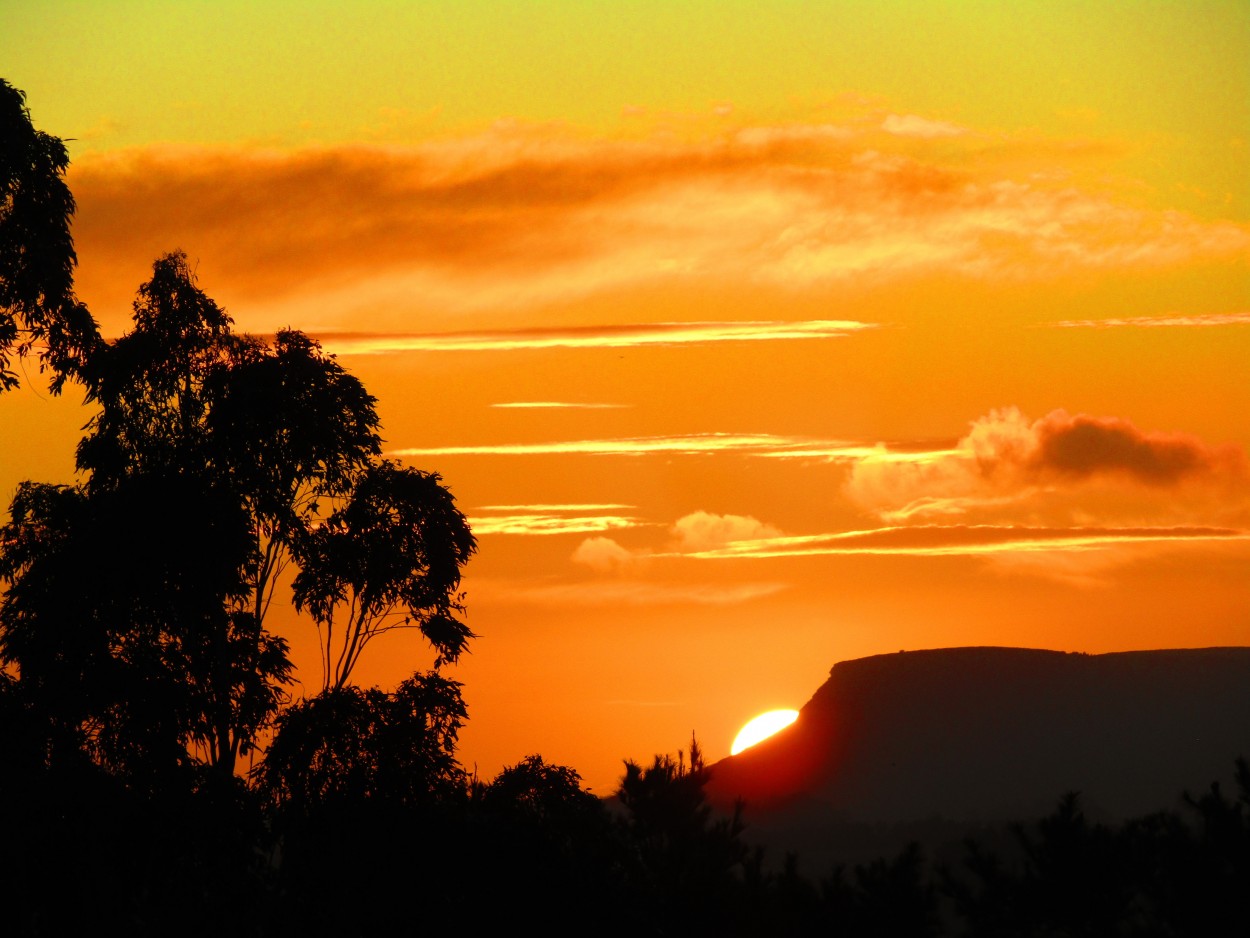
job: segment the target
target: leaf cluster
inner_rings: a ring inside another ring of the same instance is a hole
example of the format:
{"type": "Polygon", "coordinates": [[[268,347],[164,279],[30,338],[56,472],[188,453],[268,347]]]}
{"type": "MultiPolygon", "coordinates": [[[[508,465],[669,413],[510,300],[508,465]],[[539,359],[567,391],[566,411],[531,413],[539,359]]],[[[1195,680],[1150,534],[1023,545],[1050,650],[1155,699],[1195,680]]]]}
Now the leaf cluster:
{"type": "Polygon", "coordinates": [[[24,93],[0,78],[0,392],[17,387],[18,377],[10,368],[12,354],[23,356],[41,344],[40,366],[53,368],[52,390],[58,393],[67,377],[74,375],[99,342],[98,329],[85,307],[73,296],[72,275],[77,260],[69,227],[76,205],[64,178],[70,160],[62,140],[33,128],[24,93]]]}
{"type": "Polygon", "coordinates": [[[299,816],[362,802],[384,802],[399,806],[427,803],[465,792],[467,780],[454,755],[458,731],[468,715],[460,692],[461,684],[434,673],[412,675],[393,692],[347,686],[325,692],[287,708],[279,719],[275,736],[255,774],[261,789],[272,802],[299,816]]]}

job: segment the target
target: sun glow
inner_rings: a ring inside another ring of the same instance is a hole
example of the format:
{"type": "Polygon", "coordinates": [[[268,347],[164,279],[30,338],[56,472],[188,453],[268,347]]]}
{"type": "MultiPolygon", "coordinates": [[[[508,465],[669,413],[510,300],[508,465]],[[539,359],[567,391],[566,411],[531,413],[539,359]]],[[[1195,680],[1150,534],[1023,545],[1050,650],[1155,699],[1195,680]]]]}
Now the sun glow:
{"type": "Polygon", "coordinates": [[[731,755],[735,755],[771,736],[794,722],[799,715],[797,710],[780,709],[763,713],[749,721],[739,732],[735,738],[731,747],[731,755]]]}

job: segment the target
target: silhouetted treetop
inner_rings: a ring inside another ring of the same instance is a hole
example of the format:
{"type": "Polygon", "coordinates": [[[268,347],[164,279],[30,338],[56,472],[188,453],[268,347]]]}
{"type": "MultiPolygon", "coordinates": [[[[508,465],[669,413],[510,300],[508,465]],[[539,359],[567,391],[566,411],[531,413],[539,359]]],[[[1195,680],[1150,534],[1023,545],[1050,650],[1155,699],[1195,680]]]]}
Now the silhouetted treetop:
{"type": "Polygon", "coordinates": [[[311,612],[322,632],[325,689],[342,688],[367,644],[380,634],[395,628],[417,628],[436,651],[435,668],[458,659],[473,634],[457,616],[464,611],[459,593],[460,570],[477,548],[466,520],[439,476],[385,461],[373,464],[361,474],[347,501],[301,541],[297,550],[300,569],[293,584],[295,607],[311,612]]]}
{"type": "Polygon", "coordinates": [[[77,261],[69,228],[76,204],[64,179],[69,160],[62,140],[33,128],[23,93],[0,78],[0,391],[17,386],[18,377],[9,367],[13,352],[21,357],[40,345],[40,366],[53,368],[52,391],[59,391],[67,377],[76,374],[99,343],[98,330],[88,311],[73,295],[73,271],[77,261]]]}
{"type": "Polygon", "coordinates": [[[434,673],[412,675],[391,694],[376,688],[362,689],[350,685],[330,690],[289,707],[278,720],[277,732],[256,774],[263,790],[278,804],[301,814],[316,810],[372,802],[413,805],[465,794],[467,781],[454,755],[458,732],[467,714],[460,692],[461,684],[434,673]]]}
{"type": "Polygon", "coordinates": [[[547,763],[535,753],[513,766],[505,767],[491,783],[482,788],[480,799],[487,810],[511,818],[539,825],[566,825],[600,809],[599,799],[581,787],[581,775],[570,767],[547,763]]]}

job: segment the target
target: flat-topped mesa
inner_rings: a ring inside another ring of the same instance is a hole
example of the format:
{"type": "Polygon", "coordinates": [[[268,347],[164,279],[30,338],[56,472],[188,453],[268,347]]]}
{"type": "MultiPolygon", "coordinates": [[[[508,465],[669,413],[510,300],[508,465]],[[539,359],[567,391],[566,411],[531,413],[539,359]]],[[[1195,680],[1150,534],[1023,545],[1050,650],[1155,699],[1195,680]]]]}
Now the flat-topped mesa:
{"type": "Polygon", "coordinates": [[[1017,648],[971,647],[893,653],[837,663],[791,727],[747,751],[714,764],[709,791],[714,801],[724,805],[740,795],[748,804],[748,818],[770,808],[806,804],[832,819],[883,824],[933,818],[964,821],[994,821],[1035,816],[1050,810],[1063,792],[1079,791],[1090,814],[1114,820],[1174,806],[1182,790],[1200,791],[1216,780],[1231,780],[1235,757],[1250,754],[1250,647],[1144,651],[1094,655],[1017,648]]]}

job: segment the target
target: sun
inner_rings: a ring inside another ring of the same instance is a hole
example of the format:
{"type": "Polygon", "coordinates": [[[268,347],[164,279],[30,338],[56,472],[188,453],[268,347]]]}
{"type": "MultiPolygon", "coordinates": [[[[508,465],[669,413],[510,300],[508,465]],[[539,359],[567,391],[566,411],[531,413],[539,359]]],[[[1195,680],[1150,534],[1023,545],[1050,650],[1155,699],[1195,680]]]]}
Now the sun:
{"type": "Polygon", "coordinates": [[[735,738],[731,747],[731,755],[735,755],[771,736],[794,722],[798,716],[798,710],[780,709],[767,712],[754,718],[744,725],[735,738]]]}

